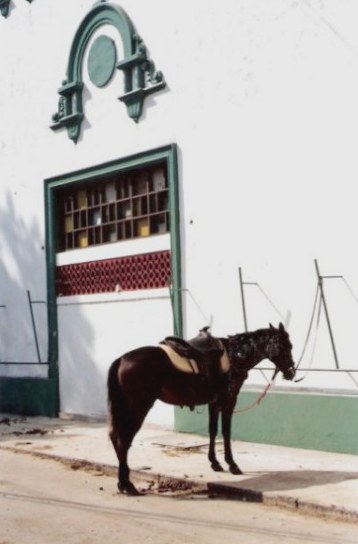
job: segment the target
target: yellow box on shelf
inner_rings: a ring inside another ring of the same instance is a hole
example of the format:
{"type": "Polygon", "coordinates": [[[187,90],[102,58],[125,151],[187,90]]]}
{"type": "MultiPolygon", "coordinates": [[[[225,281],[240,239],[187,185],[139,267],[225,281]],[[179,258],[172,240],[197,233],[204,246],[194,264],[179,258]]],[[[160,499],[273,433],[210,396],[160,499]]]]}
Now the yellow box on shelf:
{"type": "Polygon", "coordinates": [[[87,206],[87,197],[86,190],[81,190],[77,191],[77,207],[80,209],[86,208],[87,206]]]}
{"type": "Polygon", "coordinates": [[[87,247],[88,247],[88,238],[87,231],[80,231],[77,236],[78,242],[78,247],[82,248],[87,247]]]}
{"type": "Polygon", "coordinates": [[[150,233],[149,228],[149,224],[148,219],[141,219],[137,221],[137,235],[140,236],[148,236],[150,233]]]}
{"type": "Polygon", "coordinates": [[[74,229],[74,225],[73,216],[71,215],[67,215],[69,216],[65,216],[65,233],[68,233],[73,231],[74,229]]]}

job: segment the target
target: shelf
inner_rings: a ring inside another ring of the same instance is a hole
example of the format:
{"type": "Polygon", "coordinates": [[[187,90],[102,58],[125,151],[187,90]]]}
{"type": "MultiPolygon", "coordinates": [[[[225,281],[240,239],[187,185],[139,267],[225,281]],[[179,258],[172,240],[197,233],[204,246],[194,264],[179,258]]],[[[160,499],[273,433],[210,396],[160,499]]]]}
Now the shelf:
{"type": "Polygon", "coordinates": [[[61,251],[141,237],[169,232],[169,199],[165,167],[160,165],[156,166],[134,171],[78,186],[70,190],[59,190],[59,211],[61,224],[59,241],[61,251]]]}

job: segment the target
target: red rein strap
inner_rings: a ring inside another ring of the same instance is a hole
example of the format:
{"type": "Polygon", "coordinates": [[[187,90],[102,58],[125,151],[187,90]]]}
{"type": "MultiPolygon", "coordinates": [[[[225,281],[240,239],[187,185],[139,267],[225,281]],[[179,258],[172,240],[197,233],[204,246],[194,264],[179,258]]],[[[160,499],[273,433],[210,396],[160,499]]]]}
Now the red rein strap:
{"type": "Polygon", "coordinates": [[[263,391],[254,402],[243,408],[236,410],[233,411],[234,414],[241,413],[248,411],[259,405],[268,392],[270,388],[273,384],[276,377],[279,371],[277,368],[276,368],[270,381],[265,387],[263,391]]]}

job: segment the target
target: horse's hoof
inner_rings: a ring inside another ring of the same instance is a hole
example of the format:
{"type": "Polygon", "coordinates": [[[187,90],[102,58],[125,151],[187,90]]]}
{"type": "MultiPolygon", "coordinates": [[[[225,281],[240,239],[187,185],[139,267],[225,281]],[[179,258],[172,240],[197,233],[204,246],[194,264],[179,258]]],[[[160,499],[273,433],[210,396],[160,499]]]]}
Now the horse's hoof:
{"type": "Polygon", "coordinates": [[[236,463],[229,465],[230,474],[231,473],[235,475],[242,475],[243,473],[236,463]]]}
{"type": "Polygon", "coordinates": [[[121,485],[122,484],[118,483],[118,489],[121,494],[125,494],[129,496],[138,496],[142,495],[137,489],[131,482],[128,482],[128,483],[121,485]]]}
{"type": "Polygon", "coordinates": [[[221,467],[220,463],[216,462],[211,464],[211,468],[216,472],[223,472],[224,470],[222,466],[221,467]]]}

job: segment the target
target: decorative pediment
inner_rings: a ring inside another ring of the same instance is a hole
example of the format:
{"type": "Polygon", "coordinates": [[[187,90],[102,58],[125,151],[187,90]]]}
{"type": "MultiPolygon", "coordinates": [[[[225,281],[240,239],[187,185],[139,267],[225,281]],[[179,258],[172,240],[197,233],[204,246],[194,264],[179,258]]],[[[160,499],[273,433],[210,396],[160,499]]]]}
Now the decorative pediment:
{"type": "Polygon", "coordinates": [[[51,127],[54,131],[66,127],[69,138],[76,142],[80,134],[81,124],[84,117],[82,94],[83,90],[82,71],[82,65],[85,51],[89,41],[94,32],[104,25],[112,25],[118,32],[121,38],[123,46],[123,59],[118,62],[114,42],[104,35],[96,39],[92,45],[89,53],[88,70],[91,81],[99,87],[106,85],[111,78],[115,69],[122,70],[124,75],[124,92],[118,97],[126,106],[129,117],[137,122],[141,116],[145,97],[164,88],[166,84],[162,73],[156,70],[153,61],[148,58],[147,49],[143,41],[138,35],[129,17],[121,7],[102,0],[94,6],[81,23],[72,42],[67,69],[67,77],[58,91],[60,97],[57,111],[52,118],[54,122],[51,127]]]}
{"type": "Polygon", "coordinates": [[[9,10],[10,0],[0,0],[0,11],[2,16],[7,17],[9,10]]]}
{"type": "MultiPolygon", "coordinates": [[[[9,12],[9,8],[11,0],[0,0],[0,12],[2,16],[7,17],[9,12]]],[[[28,2],[32,2],[32,0],[27,0],[28,2]]]]}

